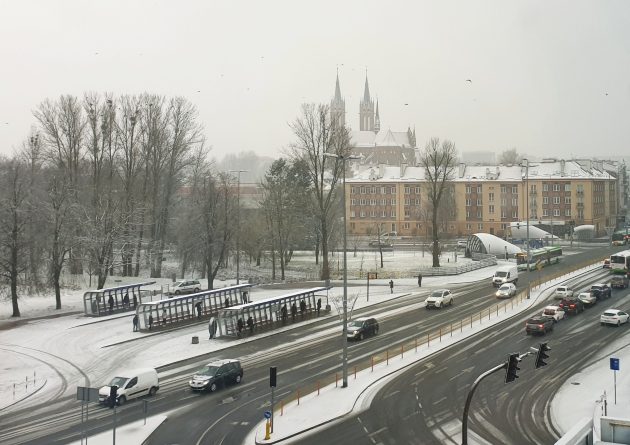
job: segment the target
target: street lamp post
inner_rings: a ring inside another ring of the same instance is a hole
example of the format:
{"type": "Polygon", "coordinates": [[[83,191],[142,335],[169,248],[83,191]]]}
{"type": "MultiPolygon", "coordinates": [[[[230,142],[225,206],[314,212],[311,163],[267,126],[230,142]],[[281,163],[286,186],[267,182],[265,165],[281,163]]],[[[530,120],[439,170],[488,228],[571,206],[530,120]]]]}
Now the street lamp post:
{"type": "MultiPolygon", "coordinates": [[[[526,238],[527,260],[526,262],[527,268],[528,273],[530,269],[530,251],[529,228],[529,222],[530,218],[529,209],[529,185],[528,181],[529,177],[529,159],[523,159],[526,163],[526,215],[527,219],[526,224],[526,238]]],[[[528,284],[528,291],[527,298],[530,298],[530,287],[528,284]]]]}
{"type": "Polygon", "coordinates": [[[240,174],[248,171],[244,170],[231,170],[228,172],[237,174],[237,219],[236,242],[236,264],[237,268],[236,275],[236,285],[240,284],[240,229],[240,174]]]}
{"type": "Polygon", "coordinates": [[[343,174],[342,191],[343,223],[343,305],[342,350],[342,387],[348,387],[348,358],[347,319],[348,306],[347,289],[347,246],[346,201],[346,160],[352,160],[359,159],[359,156],[332,154],[334,153],[325,153],[324,156],[334,158],[342,161],[343,174]]]}

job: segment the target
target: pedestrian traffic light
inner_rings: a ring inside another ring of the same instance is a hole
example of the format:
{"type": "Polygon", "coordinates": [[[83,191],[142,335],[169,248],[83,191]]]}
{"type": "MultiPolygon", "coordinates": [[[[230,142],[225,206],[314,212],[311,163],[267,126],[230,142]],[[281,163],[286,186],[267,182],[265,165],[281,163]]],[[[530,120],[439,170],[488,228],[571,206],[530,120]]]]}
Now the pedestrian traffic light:
{"type": "Polygon", "coordinates": [[[110,408],[113,408],[116,404],[117,394],[118,386],[114,385],[113,384],[110,388],[109,404],[110,408]]]}
{"type": "Polygon", "coordinates": [[[544,361],[550,357],[546,354],[546,352],[551,350],[551,348],[547,345],[546,341],[545,343],[540,343],[536,357],[535,366],[536,369],[547,365],[548,364],[544,361]]]}
{"type": "Polygon", "coordinates": [[[277,383],[277,367],[273,366],[275,367],[270,367],[270,387],[276,387],[277,383]]]}
{"type": "Polygon", "coordinates": [[[508,360],[506,364],[506,369],[505,384],[513,381],[519,377],[516,372],[520,370],[518,366],[519,362],[520,362],[519,353],[513,353],[509,355],[508,360]]]}

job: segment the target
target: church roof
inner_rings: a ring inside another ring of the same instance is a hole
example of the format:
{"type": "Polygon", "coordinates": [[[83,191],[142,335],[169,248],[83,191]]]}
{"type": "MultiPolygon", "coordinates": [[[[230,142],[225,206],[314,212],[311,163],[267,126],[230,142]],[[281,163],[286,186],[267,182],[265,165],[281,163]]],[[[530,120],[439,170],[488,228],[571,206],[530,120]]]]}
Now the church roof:
{"type": "Polygon", "coordinates": [[[353,144],[358,148],[377,147],[412,147],[407,132],[394,132],[388,129],[387,130],[383,129],[376,134],[372,131],[351,131],[351,139],[353,144]]]}

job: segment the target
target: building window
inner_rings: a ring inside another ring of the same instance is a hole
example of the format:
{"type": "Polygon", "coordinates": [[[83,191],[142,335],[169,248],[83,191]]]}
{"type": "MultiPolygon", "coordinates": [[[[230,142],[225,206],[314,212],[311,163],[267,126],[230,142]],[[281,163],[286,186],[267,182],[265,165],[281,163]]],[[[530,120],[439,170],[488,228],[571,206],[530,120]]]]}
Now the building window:
{"type": "Polygon", "coordinates": [[[393,223],[391,225],[391,231],[396,231],[396,225],[397,224],[393,223]]]}
{"type": "Polygon", "coordinates": [[[382,210],[382,212],[381,217],[385,218],[387,215],[387,214],[386,210],[382,210]]]}
{"type": "Polygon", "coordinates": [[[350,189],[351,190],[351,194],[356,194],[356,189],[353,185],[350,189]]]}
{"type": "Polygon", "coordinates": [[[381,205],[387,205],[387,200],[388,199],[385,198],[381,199],[381,205]]]}
{"type": "Polygon", "coordinates": [[[477,213],[477,217],[478,219],[482,218],[482,211],[478,210],[477,213]]]}
{"type": "Polygon", "coordinates": [[[404,200],[404,204],[405,206],[409,206],[410,204],[410,198],[405,198],[404,200]]]}
{"type": "Polygon", "coordinates": [[[505,209],[502,209],[501,212],[501,218],[505,218],[507,217],[507,213],[505,209]]]}
{"type": "Polygon", "coordinates": [[[571,190],[571,185],[570,183],[566,183],[564,186],[565,193],[566,192],[570,192],[571,190]]]}
{"type": "Polygon", "coordinates": [[[482,204],[482,199],[478,198],[477,201],[477,206],[481,206],[482,204]]]}
{"type": "Polygon", "coordinates": [[[495,209],[494,205],[489,205],[489,213],[494,214],[495,210],[495,209]]]}
{"type": "Polygon", "coordinates": [[[410,194],[410,188],[409,186],[405,186],[404,189],[404,194],[410,194]]]}
{"type": "Polygon", "coordinates": [[[554,216],[560,216],[560,210],[558,209],[553,209],[553,212],[554,216]]]}
{"type": "Polygon", "coordinates": [[[383,185],[381,188],[381,194],[386,194],[387,192],[386,193],[386,189],[383,185]]]}
{"type": "Polygon", "coordinates": [[[468,210],[466,210],[466,218],[469,219],[470,217],[470,211],[468,210]]]}
{"type": "Polygon", "coordinates": [[[543,204],[546,205],[547,205],[549,200],[547,196],[543,196],[543,204]]]}
{"type": "Polygon", "coordinates": [[[375,199],[371,199],[370,202],[372,206],[376,206],[377,204],[377,200],[375,199]]]}
{"type": "Polygon", "coordinates": [[[396,192],[396,188],[397,187],[393,186],[391,187],[390,188],[390,194],[395,194],[396,192]]]}
{"type": "Polygon", "coordinates": [[[410,212],[409,208],[405,208],[404,210],[404,214],[405,218],[409,218],[410,216],[410,212]]]}
{"type": "Polygon", "coordinates": [[[553,185],[553,191],[560,191],[560,184],[556,184],[558,183],[554,184],[553,185]]]}
{"type": "Polygon", "coordinates": [[[420,205],[420,200],[421,199],[417,198],[415,200],[415,205],[418,206],[420,205]]]}
{"type": "Polygon", "coordinates": [[[466,206],[469,206],[467,207],[471,206],[471,200],[472,199],[468,198],[466,200],[466,206]]]}
{"type": "Polygon", "coordinates": [[[477,194],[481,194],[482,192],[482,188],[481,186],[477,186],[477,194]]]}
{"type": "Polygon", "coordinates": [[[372,218],[376,217],[376,212],[375,210],[371,210],[370,215],[372,218]]]}
{"type": "Polygon", "coordinates": [[[512,210],[512,218],[518,218],[518,211],[516,210],[512,210]]]}
{"type": "Polygon", "coordinates": [[[364,218],[365,216],[365,211],[363,210],[361,210],[361,215],[360,213],[361,218],[364,218]]]}
{"type": "Polygon", "coordinates": [[[489,193],[488,198],[490,202],[493,202],[494,200],[494,193],[489,193]]]}
{"type": "Polygon", "coordinates": [[[512,186],[512,194],[517,194],[518,192],[518,187],[516,186],[512,186]]]}
{"type": "Polygon", "coordinates": [[[554,196],[553,199],[553,204],[557,204],[556,205],[560,203],[560,197],[556,196],[554,196]]]}
{"type": "Polygon", "coordinates": [[[543,209],[543,217],[545,217],[549,216],[548,211],[548,209],[543,209]]]}
{"type": "Polygon", "coordinates": [[[483,223],[478,223],[478,230],[481,231],[483,230],[483,223]]]}
{"type": "Polygon", "coordinates": [[[420,229],[422,227],[421,223],[416,223],[415,227],[418,229],[420,229]]]}
{"type": "Polygon", "coordinates": [[[396,211],[397,210],[393,209],[391,211],[391,217],[396,217],[396,211]]]}
{"type": "Polygon", "coordinates": [[[351,205],[356,205],[356,199],[351,199],[351,205]]]}
{"type": "Polygon", "coordinates": [[[577,192],[581,192],[580,193],[584,191],[584,187],[583,184],[578,184],[577,187],[577,192]]]}
{"type": "Polygon", "coordinates": [[[409,229],[410,227],[410,223],[406,222],[404,223],[403,224],[403,229],[409,229]]]}
{"type": "Polygon", "coordinates": [[[355,212],[356,211],[352,210],[350,212],[350,217],[353,218],[355,217],[355,212]]]}
{"type": "Polygon", "coordinates": [[[567,209],[565,209],[565,216],[567,217],[571,217],[571,209],[569,208],[567,209]]]}
{"type": "Polygon", "coordinates": [[[420,188],[421,187],[417,186],[415,188],[415,193],[418,194],[420,193],[420,188]]]}
{"type": "Polygon", "coordinates": [[[534,184],[530,186],[530,193],[535,194],[536,194],[537,191],[536,186],[535,184],[534,184]]]}
{"type": "Polygon", "coordinates": [[[506,206],[507,204],[507,199],[505,198],[501,198],[501,204],[502,206],[506,206]]]}
{"type": "Polygon", "coordinates": [[[468,231],[472,230],[472,225],[469,223],[466,224],[466,228],[468,231]]]}
{"type": "Polygon", "coordinates": [[[471,192],[471,186],[467,185],[466,188],[466,194],[470,194],[471,192]]]}
{"type": "Polygon", "coordinates": [[[518,204],[518,198],[512,198],[512,206],[517,206],[518,204]]]}
{"type": "Polygon", "coordinates": [[[548,185],[549,184],[545,183],[543,185],[543,192],[547,192],[549,189],[548,185]]]}
{"type": "Polygon", "coordinates": [[[505,185],[501,185],[501,193],[505,194],[506,192],[507,194],[507,186],[505,185]]]}
{"type": "Polygon", "coordinates": [[[396,198],[391,198],[390,203],[391,205],[395,205],[396,203],[396,198]]]}
{"type": "Polygon", "coordinates": [[[571,203],[571,197],[565,197],[565,204],[570,205],[571,203]]]}

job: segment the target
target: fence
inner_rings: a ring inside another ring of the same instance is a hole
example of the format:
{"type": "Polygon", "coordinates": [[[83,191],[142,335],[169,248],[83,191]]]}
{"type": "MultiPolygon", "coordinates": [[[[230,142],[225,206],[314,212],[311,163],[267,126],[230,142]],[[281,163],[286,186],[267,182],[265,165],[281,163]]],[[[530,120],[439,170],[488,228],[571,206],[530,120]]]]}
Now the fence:
{"type": "Polygon", "coordinates": [[[13,400],[24,398],[24,396],[28,394],[35,391],[45,384],[45,379],[39,379],[39,387],[35,369],[32,378],[33,379],[29,380],[29,375],[25,376],[25,380],[23,382],[13,383],[13,387],[12,391],[13,395],[13,400]]]}
{"type": "MultiPolygon", "coordinates": [[[[594,262],[590,260],[580,264],[570,271],[560,272],[546,276],[544,282],[540,279],[531,282],[529,288],[520,292],[509,300],[504,301],[458,321],[443,325],[435,331],[429,332],[410,341],[403,342],[386,349],[368,360],[361,361],[349,368],[349,378],[356,378],[357,373],[369,369],[373,371],[375,366],[384,364],[387,366],[395,357],[404,358],[405,353],[417,353],[419,349],[424,348],[429,349],[432,344],[441,343],[443,339],[453,337],[453,333],[463,333],[464,329],[472,329],[476,326],[487,324],[492,318],[507,313],[508,309],[512,310],[516,306],[521,304],[527,299],[528,291],[541,288],[542,285],[574,272],[590,267],[594,264],[601,264],[602,258],[594,262]]],[[[299,388],[281,400],[275,410],[280,411],[279,416],[283,415],[287,405],[294,403],[299,406],[301,399],[308,395],[314,394],[319,395],[321,389],[329,385],[335,384],[335,387],[339,386],[340,373],[336,372],[315,382],[299,388]]]]}

